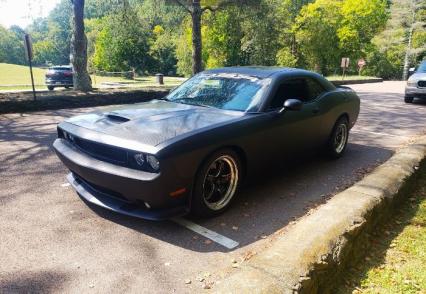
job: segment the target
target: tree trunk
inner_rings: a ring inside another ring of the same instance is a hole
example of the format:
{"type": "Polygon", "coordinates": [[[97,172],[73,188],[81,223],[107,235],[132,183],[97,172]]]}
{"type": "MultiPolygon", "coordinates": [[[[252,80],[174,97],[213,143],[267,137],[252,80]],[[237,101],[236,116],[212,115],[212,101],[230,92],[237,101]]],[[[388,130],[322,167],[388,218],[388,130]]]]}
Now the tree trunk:
{"type": "Polygon", "coordinates": [[[84,0],[71,0],[73,5],[73,32],[71,42],[71,62],[73,66],[73,81],[75,90],[84,91],[90,91],[92,88],[90,75],[88,74],[87,67],[87,39],[84,30],[84,0]]]}
{"type": "Polygon", "coordinates": [[[201,18],[203,12],[201,8],[200,0],[193,0],[192,8],[191,12],[192,22],[192,69],[193,76],[194,75],[202,71],[202,47],[201,24],[201,18]]]}
{"type": "Polygon", "coordinates": [[[403,74],[402,79],[407,81],[408,77],[408,73],[410,64],[410,57],[412,44],[412,40],[414,29],[415,18],[416,12],[416,2],[412,0],[411,4],[412,8],[412,20],[409,32],[408,39],[408,44],[406,49],[404,61],[403,74]]]}

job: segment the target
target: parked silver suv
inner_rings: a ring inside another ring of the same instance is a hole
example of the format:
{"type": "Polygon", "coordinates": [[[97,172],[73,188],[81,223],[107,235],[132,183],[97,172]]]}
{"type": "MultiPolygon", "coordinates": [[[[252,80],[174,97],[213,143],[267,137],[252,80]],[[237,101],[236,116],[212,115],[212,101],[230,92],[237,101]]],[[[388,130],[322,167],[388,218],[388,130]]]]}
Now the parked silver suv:
{"type": "Polygon", "coordinates": [[[409,78],[405,89],[405,95],[404,99],[406,103],[412,103],[415,97],[416,98],[421,98],[426,99],[426,60],[424,60],[415,71],[409,78]]]}

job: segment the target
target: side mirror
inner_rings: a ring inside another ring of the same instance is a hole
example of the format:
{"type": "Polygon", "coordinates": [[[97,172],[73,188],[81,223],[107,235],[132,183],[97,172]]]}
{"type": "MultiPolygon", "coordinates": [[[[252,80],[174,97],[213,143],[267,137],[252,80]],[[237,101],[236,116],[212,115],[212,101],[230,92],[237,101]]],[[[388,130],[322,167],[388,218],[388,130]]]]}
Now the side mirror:
{"type": "Polygon", "coordinates": [[[408,72],[409,77],[410,76],[414,74],[416,70],[415,68],[410,68],[408,72]]]}
{"type": "Polygon", "coordinates": [[[302,108],[303,104],[301,100],[297,99],[287,99],[284,103],[283,107],[280,111],[280,113],[284,112],[285,110],[294,111],[300,111],[302,108]]]}

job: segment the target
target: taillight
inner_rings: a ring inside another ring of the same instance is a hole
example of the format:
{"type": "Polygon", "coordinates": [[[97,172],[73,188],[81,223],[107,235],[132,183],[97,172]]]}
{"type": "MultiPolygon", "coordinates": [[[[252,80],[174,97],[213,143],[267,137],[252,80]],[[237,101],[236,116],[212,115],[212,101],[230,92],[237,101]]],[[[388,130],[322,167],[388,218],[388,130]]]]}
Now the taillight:
{"type": "Polygon", "coordinates": [[[65,77],[66,76],[72,76],[72,72],[71,71],[67,71],[63,73],[65,77]]]}
{"type": "Polygon", "coordinates": [[[51,77],[54,76],[54,72],[49,70],[50,71],[47,71],[45,76],[47,77],[51,77]]]}

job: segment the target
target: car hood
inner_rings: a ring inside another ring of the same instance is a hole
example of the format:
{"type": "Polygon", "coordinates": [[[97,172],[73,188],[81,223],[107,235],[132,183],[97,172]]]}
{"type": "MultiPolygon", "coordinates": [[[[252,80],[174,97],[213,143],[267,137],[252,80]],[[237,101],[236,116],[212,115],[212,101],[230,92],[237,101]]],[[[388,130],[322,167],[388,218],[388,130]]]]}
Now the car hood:
{"type": "Polygon", "coordinates": [[[414,73],[414,74],[410,76],[409,80],[414,80],[412,81],[417,80],[415,81],[420,80],[426,80],[426,73],[414,73]]]}
{"type": "Polygon", "coordinates": [[[81,127],[123,139],[133,140],[147,145],[156,146],[168,140],[188,133],[235,119],[243,115],[243,112],[227,111],[218,109],[188,105],[159,100],[149,102],[119,107],[110,107],[101,112],[96,112],[78,116],[66,120],[66,122],[81,127]]]}

